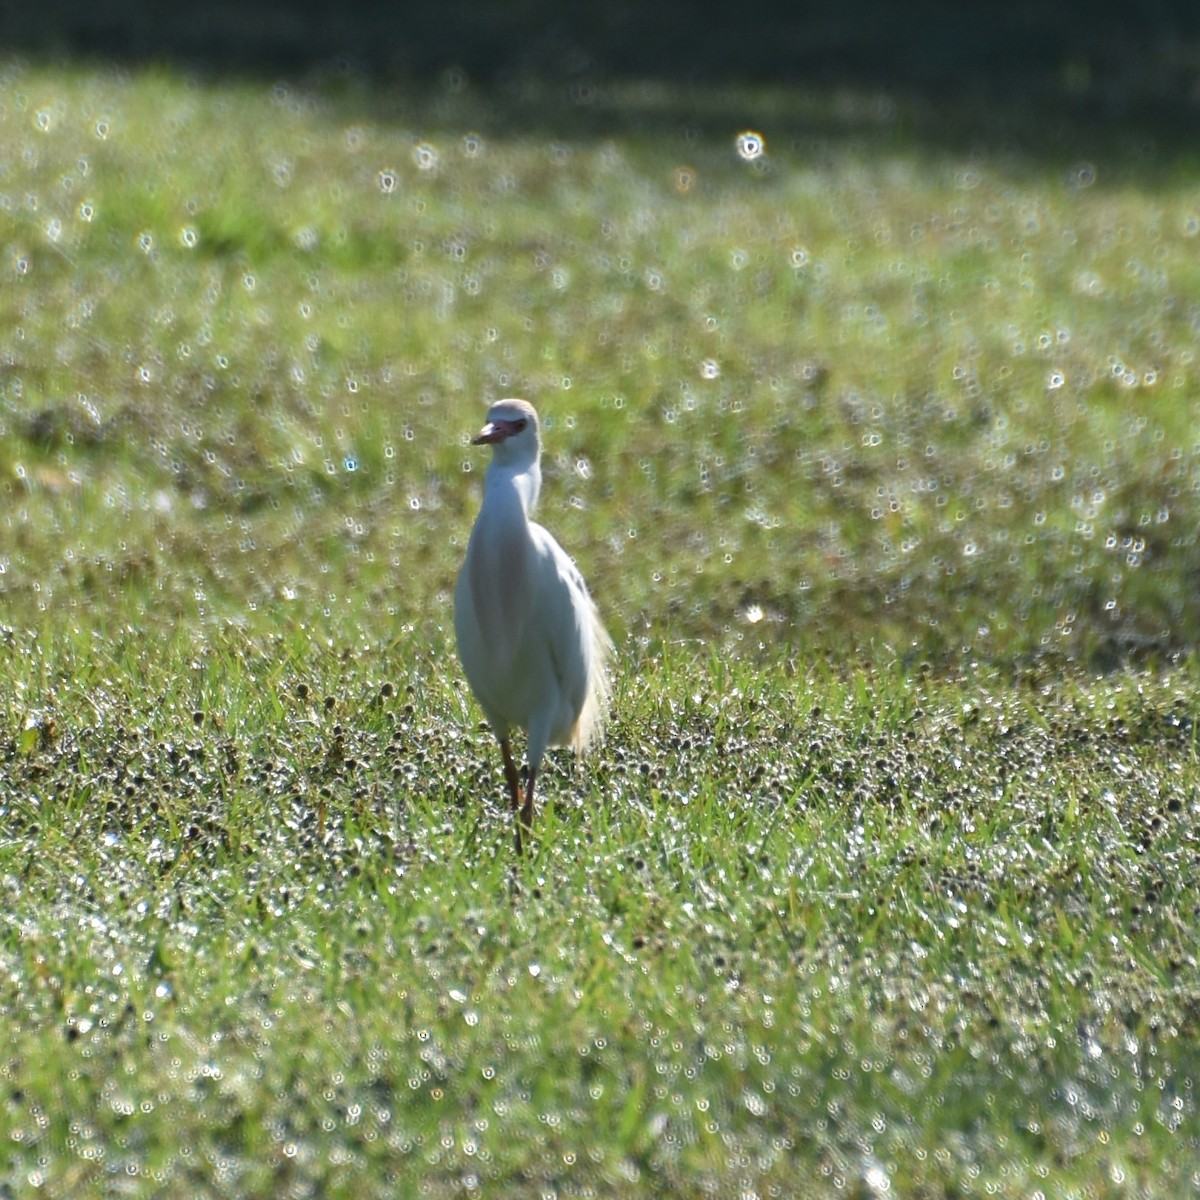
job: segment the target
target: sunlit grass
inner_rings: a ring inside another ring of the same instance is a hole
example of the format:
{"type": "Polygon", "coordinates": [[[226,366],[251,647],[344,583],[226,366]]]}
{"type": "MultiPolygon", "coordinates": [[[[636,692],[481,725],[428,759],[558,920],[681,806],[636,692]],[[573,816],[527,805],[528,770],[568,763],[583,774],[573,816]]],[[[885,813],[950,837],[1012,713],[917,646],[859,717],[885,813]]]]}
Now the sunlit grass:
{"type": "Polygon", "coordinates": [[[415,95],[342,80],[311,88],[11,66],[2,71],[0,199],[0,755],[0,1005],[11,1031],[0,1065],[1,1187],[50,1195],[734,1194],[1181,1194],[1196,1186],[1197,959],[1196,552],[1196,180],[1179,168],[1141,177],[1114,160],[1045,166],[987,150],[959,159],[920,146],[903,111],[856,135],[830,133],[834,99],[747,88],[728,131],[636,124],[653,94],[615,91],[571,139],[513,127],[469,89],[415,95]],[[614,721],[604,749],[580,771],[556,758],[531,860],[514,863],[493,743],[464,689],[448,631],[450,595],[485,464],[466,443],[486,400],[515,393],[537,402],[547,430],[543,517],[580,561],[619,644],[614,721]],[[766,157],[742,162],[733,148],[745,114],[766,138],[766,157]]]}
{"type": "MultiPolygon", "coordinates": [[[[690,1195],[735,1179],[788,1191],[803,1170],[819,1192],[882,1186],[952,1195],[970,1178],[1015,1195],[1046,1182],[1093,1187],[1120,1169],[1155,1188],[1185,1188],[1194,1162],[1196,769],[1193,672],[1080,685],[1032,675],[943,682],[844,669],[808,680],[668,649],[653,681],[623,676],[609,748],[586,776],[551,778],[535,857],[514,872],[489,737],[465,722],[455,679],[435,669],[433,648],[407,638],[384,666],[371,654],[217,631],[204,639],[207,662],[120,646],[94,670],[52,651],[37,694],[61,697],[8,746],[5,780],[5,1005],[16,1024],[4,1066],[13,1182],[39,1174],[53,1195],[123,1172],[145,1193],[276,1194],[289,1185],[329,1194],[387,1194],[393,1177],[449,1193],[468,1175],[516,1193],[528,1185],[633,1195],[656,1182],[690,1195]]],[[[39,657],[13,651],[13,674],[22,683],[39,657]]]]}

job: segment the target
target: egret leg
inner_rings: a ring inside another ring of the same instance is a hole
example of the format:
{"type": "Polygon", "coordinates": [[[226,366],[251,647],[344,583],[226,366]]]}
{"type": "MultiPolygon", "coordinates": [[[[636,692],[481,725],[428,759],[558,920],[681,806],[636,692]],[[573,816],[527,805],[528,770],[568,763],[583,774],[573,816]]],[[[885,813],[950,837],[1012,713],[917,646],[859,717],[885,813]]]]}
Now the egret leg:
{"type": "Polygon", "coordinates": [[[505,776],[509,792],[511,806],[515,812],[519,809],[521,801],[520,796],[520,787],[518,771],[512,757],[509,738],[503,738],[499,740],[502,753],[505,776]]]}
{"type": "Polygon", "coordinates": [[[535,784],[537,776],[537,767],[530,766],[529,777],[524,803],[520,816],[520,824],[528,831],[532,830],[535,811],[535,784]]]}
{"type": "Polygon", "coordinates": [[[524,820],[521,808],[521,796],[519,774],[511,753],[509,738],[501,738],[500,743],[503,759],[505,776],[509,791],[511,806],[516,822],[515,842],[517,853],[523,854],[522,826],[527,824],[524,820]]]}

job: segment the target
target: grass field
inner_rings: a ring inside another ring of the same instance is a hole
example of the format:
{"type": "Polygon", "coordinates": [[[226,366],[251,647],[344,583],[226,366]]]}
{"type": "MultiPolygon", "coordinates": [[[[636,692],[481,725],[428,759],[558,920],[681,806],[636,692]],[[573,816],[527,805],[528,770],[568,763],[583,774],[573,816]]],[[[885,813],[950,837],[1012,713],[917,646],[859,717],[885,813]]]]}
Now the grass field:
{"type": "Polygon", "coordinates": [[[508,110],[455,75],[420,93],[334,76],[310,87],[9,63],[0,68],[0,880],[0,1014],[0,1196],[1165,1196],[1200,1194],[1200,767],[1198,763],[1200,178],[1194,165],[1112,131],[1086,160],[1026,158],[1003,137],[957,153],[924,136],[922,115],[887,97],[728,88],[707,99],[635,83],[588,95],[526,85],[508,110]],[[454,659],[449,602],[487,459],[466,443],[490,398],[534,399],[546,430],[542,517],[579,561],[619,646],[608,741],[580,770],[553,759],[533,855],[514,861],[497,754],[454,659]]]}

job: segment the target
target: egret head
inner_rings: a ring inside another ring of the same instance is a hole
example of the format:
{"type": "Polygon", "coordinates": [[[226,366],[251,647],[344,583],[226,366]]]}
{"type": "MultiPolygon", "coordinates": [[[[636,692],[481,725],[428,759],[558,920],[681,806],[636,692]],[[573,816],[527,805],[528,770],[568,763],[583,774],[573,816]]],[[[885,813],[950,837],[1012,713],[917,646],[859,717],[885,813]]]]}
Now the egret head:
{"type": "Polygon", "coordinates": [[[536,462],[540,452],[539,425],[536,411],[530,403],[520,399],[506,399],[493,404],[488,411],[486,424],[472,440],[474,445],[487,444],[493,446],[494,461],[513,465],[529,462],[536,462]]]}

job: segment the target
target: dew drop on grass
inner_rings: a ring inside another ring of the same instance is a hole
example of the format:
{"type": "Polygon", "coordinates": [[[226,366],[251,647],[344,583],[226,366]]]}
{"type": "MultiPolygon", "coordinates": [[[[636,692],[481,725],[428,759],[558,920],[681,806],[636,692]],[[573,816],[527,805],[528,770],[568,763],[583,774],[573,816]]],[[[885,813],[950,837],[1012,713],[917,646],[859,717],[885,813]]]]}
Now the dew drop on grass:
{"type": "Polygon", "coordinates": [[[426,172],[435,171],[439,165],[439,156],[435,147],[428,143],[420,143],[414,147],[412,154],[413,161],[419,170],[426,172]]]}
{"type": "Polygon", "coordinates": [[[1092,163],[1082,162],[1072,169],[1067,181],[1073,188],[1082,189],[1091,187],[1096,182],[1096,169],[1092,163]]]}
{"type": "Polygon", "coordinates": [[[765,141],[760,133],[748,130],[739,133],[735,139],[735,148],[738,155],[743,161],[750,162],[757,160],[765,153],[765,141]]]}

